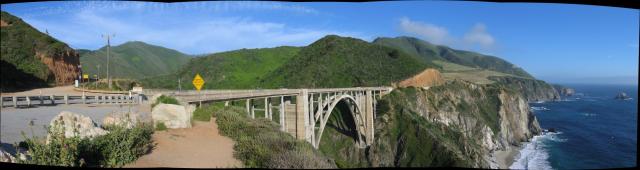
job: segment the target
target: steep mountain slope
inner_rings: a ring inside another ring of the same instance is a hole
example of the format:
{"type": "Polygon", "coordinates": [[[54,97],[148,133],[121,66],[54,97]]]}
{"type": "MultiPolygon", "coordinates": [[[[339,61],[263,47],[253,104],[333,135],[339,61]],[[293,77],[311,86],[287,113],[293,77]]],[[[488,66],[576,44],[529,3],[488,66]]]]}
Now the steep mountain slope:
{"type": "MultiPolygon", "coordinates": [[[[178,70],[181,66],[187,63],[191,57],[178,51],[158,46],[148,44],[138,41],[131,41],[120,45],[111,47],[110,56],[110,74],[112,78],[131,78],[138,79],[153,76],[164,75],[173,73],[178,70]]],[[[98,50],[90,51],[80,50],[81,54],[80,63],[82,64],[83,74],[88,74],[92,75],[97,74],[101,77],[106,77],[107,52],[107,48],[103,47],[98,50]]]]}
{"type": "Polygon", "coordinates": [[[394,82],[413,76],[426,68],[439,68],[430,62],[423,61],[418,59],[398,50],[366,42],[358,39],[333,35],[329,35],[322,38],[304,48],[293,58],[285,64],[269,74],[259,82],[265,87],[309,88],[314,87],[343,87],[366,86],[389,86],[394,82]]]}
{"type": "Polygon", "coordinates": [[[182,89],[195,89],[191,82],[193,78],[196,74],[200,74],[205,81],[204,88],[209,89],[217,88],[220,89],[240,89],[261,88],[258,83],[265,75],[279,67],[297,54],[300,48],[298,47],[281,46],[283,47],[254,49],[246,49],[217,53],[192,59],[177,72],[173,74],[164,76],[152,77],[142,80],[142,84],[146,87],[176,89],[180,78],[182,89]]]}
{"type": "Polygon", "coordinates": [[[77,76],[79,71],[78,67],[79,61],[78,54],[66,44],[40,32],[20,19],[2,10],[0,24],[1,36],[0,55],[2,71],[1,75],[2,79],[0,86],[3,92],[53,85],[62,85],[71,84],[77,76]]]}
{"type": "Polygon", "coordinates": [[[522,69],[504,60],[497,57],[485,55],[469,51],[457,50],[444,46],[435,45],[417,38],[400,36],[402,37],[390,38],[381,37],[374,40],[373,43],[396,48],[408,53],[419,57],[427,61],[431,61],[440,60],[474,68],[481,68],[528,78],[533,78],[532,76],[522,69]]]}

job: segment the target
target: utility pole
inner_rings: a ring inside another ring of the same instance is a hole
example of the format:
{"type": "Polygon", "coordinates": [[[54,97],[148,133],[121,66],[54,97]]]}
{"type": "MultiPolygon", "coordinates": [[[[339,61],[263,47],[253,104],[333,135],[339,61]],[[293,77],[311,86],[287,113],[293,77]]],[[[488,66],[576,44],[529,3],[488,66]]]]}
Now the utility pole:
{"type": "Polygon", "coordinates": [[[102,37],[107,39],[107,71],[107,77],[108,87],[110,91],[112,87],[111,85],[111,81],[109,73],[110,53],[110,39],[113,37],[115,37],[115,34],[111,35],[104,35],[103,33],[102,37]]]}

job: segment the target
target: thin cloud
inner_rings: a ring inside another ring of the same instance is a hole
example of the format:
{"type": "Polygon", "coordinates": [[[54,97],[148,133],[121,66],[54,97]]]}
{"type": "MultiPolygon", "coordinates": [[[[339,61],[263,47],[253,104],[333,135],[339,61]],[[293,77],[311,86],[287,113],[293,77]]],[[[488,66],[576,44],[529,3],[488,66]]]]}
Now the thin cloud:
{"type": "Polygon", "coordinates": [[[438,44],[446,43],[450,38],[448,32],[446,28],[431,24],[427,23],[417,22],[419,21],[413,21],[406,17],[400,18],[400,27],[404,32],[420,36],[422,38],[424,38],[429,41],[438,44]]]}
{"type": "Polygon", "coordinates": [[[483,23],[478,23],[466,34],[465,35],[463,39],[466,43],[473,44],[478,44],[486,48],[489,47],[493,46],[495,42],[494,38],[487,32],[486,27],[483,23]]]}
{"type": "Polygon", "coordinates": [[[116,37],[111,41],[114,46],[128,41],[141,41],[174,49],[191,54],[199,54],[217,52],[246,48],[258,48],[273,47],[285,45],[294,46],[305,46],[326,35],[331,34],[354,37],[368,37],[358,32],[324,29],[319,29],[290,26],[284,23],[253,20],[249,17],[210,16],[206,17],[184,17],[184,15],[170,12],[166,13],[150,12],[147,8],[187,8],[191,6],[198,8],[225,10],[259,9],[270,10],[297,10],[301,12],[314,12],[306,8],[287,5],[277,5],[277,3],[244,3],[245,5],[235,6],[230,4],[244,4],[242,3],[220,3],[206,7],[200,7],[202,2],[193,2],[194,5],[186,5],[181,7],[167,6],[162,3],[153,3],[154,6],[144,5],[141,1],[124,6],[116,6],[120,3],[114,3],[113,11],[109,5],[105,8],[97,8],[89,5],[71,12],[69,16],[56,20],[50,20],[37,17],[24,17],[26,21],[43,32],[47,30],[53,36],[69,44],[74,48],[98,49],[106,44],[100,35],[107,33],[115,33],[116,37]],[[125,17],[121,15],[140,12],[130,17],[125,17]],[[155,19],[158,15],[162,15],[162,20],[155,19]]]}
{"type": "Polygon", "coordinates": [[[474,47],[479,46],[481,51],[488,53],[496,46],[496,39],[489,33],[486,25],[482,23],[477,23],[467,32],[460,38],[450,35],[448,29],[445,27],[429,23],[418,21],[414,21],[406,17],[400,18],[399,27],[405,33],[416,36],[435,44],[451,46],[455,46],[466,49],[471,49],[474,47]]]}

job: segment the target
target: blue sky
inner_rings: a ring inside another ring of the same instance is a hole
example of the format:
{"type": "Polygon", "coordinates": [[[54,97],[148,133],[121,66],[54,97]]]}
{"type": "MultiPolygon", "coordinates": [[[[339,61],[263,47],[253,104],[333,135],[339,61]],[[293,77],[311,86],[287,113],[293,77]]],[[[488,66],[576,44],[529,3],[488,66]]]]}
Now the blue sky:
{"type": "Polygon", "coordinates": [[[134,2],[110,2],[90,1],[86,2],[46,2],[3,4],[1,9],[21,18],[41,31],[48,31],[52,36],[65,42],[74,48],[81,48],[94,50],[106,45],[100,34],[115,33],[113,45],[135,40],[171,48],[189,54],[202,54],[246,48],[274,47],[283,45],[304,46],[328,34],[348,36],[370,41],[378,37],[412,36],[434,43],[501,57],[521,67],[539,79],[556,83],[636,84],[638,80],[638,63],[639,11],[635,9],[567,4],[422,1],[352,3],[288,2],[196,2],[174,3],[134,2]]]}

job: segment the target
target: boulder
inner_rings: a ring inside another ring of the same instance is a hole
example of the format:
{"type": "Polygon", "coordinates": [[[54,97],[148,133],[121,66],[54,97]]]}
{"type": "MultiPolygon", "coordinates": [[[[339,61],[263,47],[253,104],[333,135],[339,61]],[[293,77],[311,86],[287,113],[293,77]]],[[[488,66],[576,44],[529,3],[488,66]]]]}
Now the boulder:
{"type": "Polygon", "coordinates": [[[133,128],[140,119],[140,115],[137,113],[121,112],[117,112],[115,113],[111,113],[104,117],[102,121],[102,125],[105,126],[113,125],[118,126],[122,126],[128,129],[133,128]]]}
{"type": "Polygon", "coordinates": [[[3,149],[5,148],[0,147],[0,162],[2,162],[15,163],[16,161],[15,157],[8,152],[3,149]]]}
{"type": "MultiPolygon", "coordinates": [[[[109,132],[101,128],[97,126],[97,125],[90,117],[82,115],[67,111],[63,111],[51,120],[50,125],[51,128],[62,128],[65,138],[75,137],[74,129],[77,129],[78,134],[77,135],[82,138],[86,138],[87,137],[91,138],[103,135],[109,132]]],[[[47,141],[49,141],[50,137],[48,134],[47,141]]]]}
{"type": "Polygon", "coordinates": [[[167,128],[175,129],[176,128],[191,128],[191,120],[193,107],[186,107],[181,105],[167,104],[159,103],[161,104],[156,105],[152,110],[151,116],[154,124],[154,126],[159,123],[163,123],[167,128]]]}

